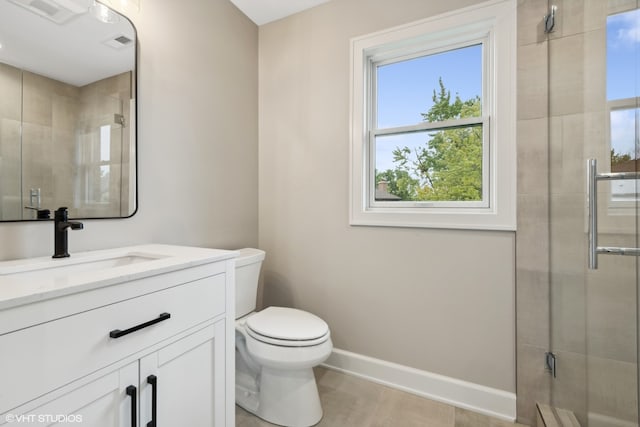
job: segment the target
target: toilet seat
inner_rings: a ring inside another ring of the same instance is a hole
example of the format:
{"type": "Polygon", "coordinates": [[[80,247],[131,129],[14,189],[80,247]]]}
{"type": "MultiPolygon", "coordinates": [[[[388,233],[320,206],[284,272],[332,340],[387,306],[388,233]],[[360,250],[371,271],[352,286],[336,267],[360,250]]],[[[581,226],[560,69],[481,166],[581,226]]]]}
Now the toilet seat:
{"type": "Polygon", "coordinates": [[[291,347],[306,347],[320,344],[329,339],[330,333],[328,326],[322,319],[310,313],[300,310],[281,307],[269,307],[248,317],[245,324],[248,335],[257,340],[269,344],[291,347]]]}

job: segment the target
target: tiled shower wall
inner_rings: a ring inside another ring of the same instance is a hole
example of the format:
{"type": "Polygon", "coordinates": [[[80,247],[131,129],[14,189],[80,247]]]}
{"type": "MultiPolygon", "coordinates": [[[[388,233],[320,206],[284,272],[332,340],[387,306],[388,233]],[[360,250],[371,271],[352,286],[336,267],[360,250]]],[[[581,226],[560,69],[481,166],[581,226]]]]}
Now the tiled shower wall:
{"type": "Polygon", "coordinates": [[[77,127],[77,138],[78,144],[94,143],[98,135],[96,131],[101,125],[112,124],[112,132],[110,152],[110,158],[117,160],[110,165],[108,203],[76,203],[76,216],[89,217],[115,217],[128,216],[136,208],[129,206],[129,191],[135,191],[129,186],[131,167],[130,151],[131,137],[130,129],[132,118],[130,100],[134,92],[132,74],[127,72],[95,82],[80,88],[80,104],[79,123],[77,127]],[[124,119],[124,127],[115,123],[114,114],[121,115],[124,119]]]}
{"type": "MultiPolygon", "coordinates": [[[[132,92],[131,73],[125,73],[81,87],[77,87],[0,63],[0,90],[3,95],[0,100],[0,183],[2,194],[0,198],[0,219],[9,220],[35,218],[35,212],[22,209],[30,203],[30,190],[39,188],[41,193],[41,207],[52,210],[60,206],[71,207],[71,215],[76,217],[97,216],[125,216],[128,211],[128,194],[112,191],[110,203],[88,208],[75,197],[78,187],[77,145],[83,135],[87,136],[89,126],[95,127],[106,120],[113,122],[113,114],[117,112],[129,118],[129,102],[132,92]],[[115,99],[120,106],[116,110],[109,104],[115,99]],[[20,134],[22,124],[22,139],[20,134]]],[[[129,131],[122,132],[122,143],[111,153],[114,158],[122,159],[122,170],[114,170],[112,188],[128,188],[129,176],[129,131]]]]}
{"type": "Polygon", "coordinates": [[[543,362],[545,353],[549,347],[549,300],[549,171],[548,122],[548,79],[547,42],[541,21],[548,9],[546,0],[518,0],[518,76],[517,133],[518,155],[518,221],[516,239],[516,311],[517,333],[516,341],[517,359],[516,385],[518,421],[526,424],[535,425],[535,402],[550,403],[550,376],[545,371],[543,362]]]}
{"type": "MultiPolygon", "coordinates": [[[[53,210],[60,206],[72,206],[73,198],[73,181],[75,174],[75,125],[77,121],[80,106],[79,97],[79,88],[36,74],[24,71],[22,83],[23,100],[22,105],[23,114],[22,119],[23,131],[22,138],[21,175],[19,170],[14,179],[22,179],[22,202],[25,206],[30,204],[30,190],[40,188],[41,192],[41,207],[53,210]]],[[[35,218],[35,211],[25,212],[25,218],[35,218]]]]}
{"type": "MultiPolygon", "coordinates": [[[[608,15],[635,8],[636,0],[560,0],[549,2],[558,6],[556,29],[547,37],[543,30],[542,19],[548,10],[548,0],[518,0],[518,216],[516,273],[517,287],[517,389],[518,421],[534,425],[535,403],[539,402],[573,410],[581,424],[597,425],[598,418],[605,426],[616,420],[635,422],[637,418],[636,387],[636,263],[633,257],[600,257],[600,270],[592,271],[586,269],[586,160],[598,157],[601,171],[608,171],[609,152],[606,101],[606,19],[608,15]],[[554,380],[544,368],[544,353],[552,348],[558,359],[558,376],[554,380]]],[[[610,195],[607,184],[601,184],[599,200],[600,238],[602,245],[636,246],[635,216],[615,214],[607,204],[610,195]]]]}
{"type": "Polygon", "coordinates": [[[21,93],[21,71],[14,68],[0,63],[0,104],[0,187],[2,196],[0,196],[0,219],[19,218],[22,212],[21,199],[20,162],[21,155],[20,148],[20,130],[22,116],[21,93]]]}

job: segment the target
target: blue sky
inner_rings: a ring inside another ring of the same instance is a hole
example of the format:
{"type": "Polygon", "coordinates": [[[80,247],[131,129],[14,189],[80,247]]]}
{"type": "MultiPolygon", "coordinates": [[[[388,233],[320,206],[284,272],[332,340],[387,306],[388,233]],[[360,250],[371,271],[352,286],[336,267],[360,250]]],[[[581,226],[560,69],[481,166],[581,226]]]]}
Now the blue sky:
{"type": "Polygon", "coordinates": [[[640,9],[632,11],[609,16],[607,22],[607,100],[633,97],[638,95],[638,45],[640,41],[640,9]]]}
{"type": "Polygon", "coordinates": [[[427,112],[433,104],[432,100],[433,90],[439,91],[438,79],[442,77],[445,87],[450,90],[453,98],[457,94],[464,100],[481,95],[482,63],[482,45],[477,45],[433,55],[425,56],[384,66],[378,67],[378,128],[417,124],[422,121],[421,113],[427,112]]]}
{"type": "MultiPolygon", "coordinates": [[[[607,22],[607,99],[611,100],[637,97],[639,93],[638,78],[640,51],[640,10],[634,10],[629,12],[609,16],[607,22]]],[[[611,113],[611,146],[619,153],[627,153],[631,154],[635,152],[635,139],[636,127],[635,108],[626,110],[618,110],[611,113]]]]}
{"type": "MultiPolygon", "coordinates": [[[[445,87],[450,90],[454,97],[457,93],[463,101],[481,94],[482,50],[481,44],[414,59],[378,67],[378,128],[417,124],[422,121],[421,113],[427,112],[433,104],[432,95],[434,90],[439,90],[438,79],[442,77],[445,87]]],[[[607,99],[611,100],[635,97],[640,95],[640,9],[628,12],[609,16],[607,22],[607,38],[606,42],[607,56],[607,99]]],[[[612,146],[618,153],[633,153],[635,149],[636,120],[635,109],[614,111],[611,116],[611,136],[612,146]]],[[[378,139],[376,146],[376,168],[380,171],[394,168],[391,151],[398,147],[423,145],[428,138],[427,133],[416,133],[400,136],[389,136],[378,139]]]]}
{"type": "MultiPolygon", "coordinates": [[[[442,77],[445,87],[451,91],[452,100],[458,94],[463,101],[482,94],[482,45],[476,45],[378,67],[378,128],[383,128],[416,124],[424,121],[420,113],[426,113],[432,106],[433,91],[439,92],[439,78],[442,77]]],[[[391,152],[397,147],[424,145],[428,138],[427,132],[394,136],[379,137],[376,146],[376,169],[382,171],[395,168],[391,152]]]]}

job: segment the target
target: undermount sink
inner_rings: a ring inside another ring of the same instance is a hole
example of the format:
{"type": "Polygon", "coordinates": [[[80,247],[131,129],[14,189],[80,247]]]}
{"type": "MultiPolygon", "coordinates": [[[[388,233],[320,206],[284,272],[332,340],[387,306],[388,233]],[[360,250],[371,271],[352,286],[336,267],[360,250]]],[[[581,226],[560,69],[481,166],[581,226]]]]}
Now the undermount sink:
{"type": "Polygon", "coordinates": [[[0,276],[9,277],[14,277],[23,279],[42,278],[53,278],[65,276],[75,273],[90,272],[104,270],[157,260],[166,257],[166,255],[141,253],[129,253],[122,255],[112,255],[111,257],[99,259],[92,258],[88,259],[76,259],[72,258],[59,260],[53,260],[30,264],[23,265],[12,268],[0,269],[0,276]]]}
{"type": "MultiPolygon", "coordinates": [[[[0,261],[0,336],[10,327],[14,327],[17,320],[12,317],[3,320],[3,315],[8,309],[35,304],[45,304],[69,296],[103,288],[105,295],[110,295],[109,288],[133,281],[146,292],[167,285],[167,280],[158,280],[150,278],[170,274],[169,278],[181,270],[200,267],[221,261],[230,262],[237,255],[234,251],[160,244],[147,244],[125,247],[73,253],[70,257],[54,258],[47,256],[0,261]]],[[[42,323],[42,319],[61,314],[49,308],[31,311],[29,316],[19,315],[29,320],[20,324],[33,324],[42,323]]],[[[64,311],[66,306],[64,303],[59,310],[64,311]]],[[[95,303],[107,303],[96,299],[95,303]]],[[[22,313],[21,309],[15,313],[22,313]]]]}

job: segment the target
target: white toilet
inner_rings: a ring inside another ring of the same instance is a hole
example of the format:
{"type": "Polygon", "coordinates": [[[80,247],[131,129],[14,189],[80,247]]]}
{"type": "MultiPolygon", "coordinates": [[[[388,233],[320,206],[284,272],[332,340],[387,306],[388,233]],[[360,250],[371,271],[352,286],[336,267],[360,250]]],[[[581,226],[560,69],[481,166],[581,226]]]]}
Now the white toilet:
{"type": "Polygon", "coordinates": [[[266,252],[256,249],[246,248],[238,251],[240,255],[236,259],[236,403],[244,409],[273,424],[290,427],[305,427],[317,424],[322,419],[322,409],[312,368],[327,359],[333,349],[328,326],[322,319],[310,313],[292,308],[270,307],[255,313],[258,281],[261,265],[266,252]]]}

